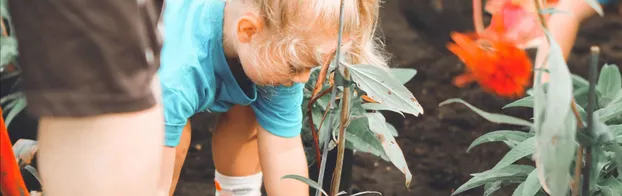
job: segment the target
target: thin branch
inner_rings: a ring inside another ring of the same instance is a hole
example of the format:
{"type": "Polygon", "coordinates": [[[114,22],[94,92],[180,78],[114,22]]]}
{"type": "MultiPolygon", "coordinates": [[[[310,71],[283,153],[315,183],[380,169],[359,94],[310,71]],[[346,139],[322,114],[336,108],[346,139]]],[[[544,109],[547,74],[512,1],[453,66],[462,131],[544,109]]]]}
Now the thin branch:
{"type": "MultiPolygon", "coordinates": [[[[321,160],[321,155],[319,143],[319,139],[318,134],[320,129],[316,129],[314,124],[313,117],[313,110],[312,112],[313,105],[317,100],[330,92],[331,92],[332,88],[331,86],[330,88],[320,93],[316,96],[313,97],[309,102],[307,111],[308,121],[313,137],[315,150],[316,150],[316,159],[319,163],[321,160]]],[[[317,164],[318,169],[320,168],[320,164],[317,164]]],[[[330,111],[327,108],[326,111],[330,111]]],[[[320,128],[321,128],[321,124],[320,123],[320,128]]],[[[323,119],[322,121],[321,123],[323,123],[323,119]]]]}
{"type": "MultiPolygon", "coordinates": [[[[341,51],[343,28],[344,12],[345,4],[344,0],[340,0],[340,13],[338,34],[336,50],[335,55],[335,64],[336,62],[335,68],[336,72],[340,72],[341,63],[340,59],[341,55],[340,49],[341,51]]],[[[319,173],[318,182],[319,186],[323,188],[323,179],[326,168],[326,160],[328,149],[328,143],[330,142],[325,142],[321,159],[321,165],[319,173]]],[[[336,87],[332,89],[330,104],[331,110],[334,106],[335,98],[337,94],[337,89],[336,87]]],[[[328,130],[332,130],[333,125],[333,121],[334,115],[331,115],[331,119],[329,121],[329,125],[328,130]]],[[[341,165],[337,165],[334,171],[341,170],[341,165]]],[[[318,190],[315,195],[318,196],[322,193],[318,190]]],[[[342,81],[335,81],[335,84],[340,84],[342,81]]],[[[336,155],[339,157],[343,157],[343,153],[336,155]]],[[[339,191],[332,193],[334,196],[339,191]]],[[[342,80],[342,78],[338,78],[336,79],[342,80]]],[[[324,135],[329,136],[329,133],[324,135]]],[[[339,145],[345,145],[345,141],[344,144],[339,145]]]]}

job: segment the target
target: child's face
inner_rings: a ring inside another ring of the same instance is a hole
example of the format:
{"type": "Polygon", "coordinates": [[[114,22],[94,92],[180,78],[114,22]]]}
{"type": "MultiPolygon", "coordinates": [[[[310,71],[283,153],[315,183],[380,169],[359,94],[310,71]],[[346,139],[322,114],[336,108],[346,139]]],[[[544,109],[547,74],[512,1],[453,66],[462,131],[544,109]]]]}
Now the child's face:
{"type": "MultiPolygon", "coordinates": [[[[297,62],[285,62],[281,59],[289,59],[287,58],[279,58],[278,53],[276,48],[263,48],[262,52],[268,50],[267,55],[257,55],[261,43],[253,43],[261,36],[267,36],[274,35],[269,28],[265,28],[257,17],[253,15],[246,15],[238,20],[236,31],[237,31],[237,44],[236,51],[239,59],[246,74],[255,84],[269,86],[284,85],[288,86],[294,83],[303,83],[307,82],[310,76],[310,70],[314,67],[316,67],[331,59],[334,50],[337,45],[337,39],[329,36],[301,36],[310,38],[304,41],[309,43],[310,48],[304,48],[312,51],[302,51],[297,53],[302,54],[315,54],[313,55],[297,56],[297,62]]],[[[343,41],[344,45],[343,49],[347,49],[350,38],[344,37],[343,41]]],[[[292,48],[289,50],[296,50],[292,48]]]]}

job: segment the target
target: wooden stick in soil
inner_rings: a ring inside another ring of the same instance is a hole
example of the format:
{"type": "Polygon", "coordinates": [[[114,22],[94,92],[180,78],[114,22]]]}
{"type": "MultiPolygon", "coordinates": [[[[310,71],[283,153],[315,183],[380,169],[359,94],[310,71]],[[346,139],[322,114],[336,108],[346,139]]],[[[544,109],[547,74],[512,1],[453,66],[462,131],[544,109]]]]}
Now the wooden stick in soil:
{"type": "MultiPolygon", "coordinates": [[[[342,104],[340,118],[339,140],[337,145],[338,149],[336,165],[333,175],[333,182],[331,188],[331,195],[335,195],[339,193],[339,189],[341,177],[342,172],[346,141],[345,143],[345,134],[347,121],[349,120],[349,100],[350,88],[347,84],[343,89],[342,96],[343,96],[342,100],[342,104]]],[[[351,77],[347,68],[344,71],[344,77],[347,81],[351,77]]]]}
{"type": "MultiPolygon", "coordinates": [[[[597,104],[595,88],[597,77],[597,68],[599,59],[600,49],[596,46],[591,46],[591,59],[589,66],[589,78],[588,76],[590,86],[588,92],[587,119],[587,128],[588,134],[593,136],[594,130],[594,120],[593,113],[597,104]]],[[[589,195],[590,188],[590,180],[592,164],[592,147],[588,145],[585,149],[585,166],[583,170],[583,174],[582,195],[587,196],[589,195]]]]}
{"type": "MultiPolygon", "coordinates": [[[[592,160],[591,147],[589,146],[585,147],[580,144],[577,150],[573,180],[571,186],[572,196],[577,196],[581,194],[586,196],[589,195],[589,180],[592,160]],[[583,167],[583,158],[585,152],[585,167],[583,167]],[[583,176],[583,183],[581,183],[581,176],[583,176]]],[[[588,134],[592,134],[593,124],[593,116],[594,105],[596,100],[595,95],[595,88],[596,72],[595,70],[598,62],[599,48],[594,45],[591,49],[591,61],[589,67],[589,82],[588,99],[587,122],[588,134]]],[[[574,98],[572,101],[572,109],[576,119],[577,119],[577,124],[580,129],[584,128],[583,122],[576,106],[574,98]]]]}

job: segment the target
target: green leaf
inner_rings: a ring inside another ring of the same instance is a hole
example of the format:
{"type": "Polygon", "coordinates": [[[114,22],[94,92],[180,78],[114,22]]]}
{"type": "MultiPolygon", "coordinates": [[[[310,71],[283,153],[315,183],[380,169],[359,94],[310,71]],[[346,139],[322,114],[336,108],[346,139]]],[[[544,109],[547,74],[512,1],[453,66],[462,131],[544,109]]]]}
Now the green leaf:
{"type": "Polygon", "coordinates": [[[397,137],[398,136],[398,132],[396,128],[391,124],[387,122],[385,122],[389,132],[390,132],[393,137],[397,137]]]}
{"type": "Polygon", "coordinates": [[[475,107],[461,99],[449,99],[439,104],[439,106],[442,106],[451,103],[461,103],[465,105],[478,114],[489,121],[496,123],[503,124],[519,125],[532,127],[533,125],[532,123],[519,118],[514,117],[500,114],[489,113],[482,110],[476,107],[475,107]]]}
{"type": "Polygon", "coordinates": [[[535,149],[535,144],[536,138],[534,137],[530,137],[517,145],[517,146],[511,149],[493,168],[493,169],[498,168],[502,168],[512,164],[517,161],[521,159],[534,153],[535,149]]]}
{"type": "Polygon", "coordinates": [[[578,89],[579,88],[589,87],[589,81],[580,76],[575,74],[571,74],[571,76],[574,87],[578,89]]]}
{"type": "Polygon", "coordinates": [[[28,139],[18,139],[15,143],[12,148],[13,152],[14,152],[15,158],[20,164],[24,162],[26,163],[30,163],[34,157],[37,150],[38,150],[37,141],[28,139]]]}
{"type": "Polygon", "coordinates": [[[505,186],[511,184],[518,184],[522,183],[523,180],[513,179],[508,179],[504,180],[501,180],[488,183],[485,184],[484,189],[484,196],[492,196],[496,191],[505,186]]]}
{"type": "Polygon", "coordinates": [[[311,187],[321,191],[324,195],[328,196],[328,194],[323,190],[319,184],[312,180],[308,178],[302,176],[290,174],[291,175],[286,175],[281,178],[282,179],[292,179],[300,181],[310,186],[311,187]]]}
{"type": "Polygon", "coordinates": [[[608,103],[605,107],[608,107],[618,103],[622,102],[622,91],[618,91],[618,92],[612,100],[612,101],[608,103]]]}
{"type": "Polygon", "coordinates": [[[389,159],[385,152],[385,151],[381,142],[374,132],[371,132],[367,117],[363,117],[352,120],[346,130],[346,147],[350,149],[370,153],[374,155],[378,156],[388,161],[389,159]]]}
{"type": "Polygon", "coordinates": [[[608,143],[614,140],[615,139],[615,135],[613,133],[609,128],[604,122],[599,120],[599,118],[598,113],[594,113],[593,117],[594,127],[592,131],[592,133],[597,141],[600,143],[608,143]]]}
{"type": "Polygon", "coordinates": [[[618,117],[622,116],[622,102],[618,102],[610,106],[604,107],[606,108],[602,108],[594,112],[594,114],[599,116],[600,117],[599,120],[603,122],[606,122],[617,117],[618,117]]]}
{"type": "Polygon", "coordinates": [[[503,109],[514,107],[527,107],[532,108],[534,103],[534,98],[533,96],[529,96],[515,101],[511,103],[504,106],[503,109]]]}
{"type": "Polygon", "coordinates": [[[357,85],[361,89],[366,92],[369,97],[382,104],[384,104],[391,108],[394,108],[400,111],[417,116],[423,113],[423,109],[411,92],[397,80],[393,78],[389,72],[377,66],[369,65],[347,65],[350,71],[352,79],[357,85]]]}
{"type": "Polygon", "coordinates": [[[398,81],[402,84],[406,84],[409,81],[416,75],[417,71],[417,70],[410,68],[391,68],[391,73],[395,78],[398,81]]]}
{"type": "Polygon", "coordinates": [[[608,145],[604,145],[603,148],[604,150],[612,152],[613,160],[618,167],[622,168],[622,146],[621,146],[618,144],[606,144],[608,145]]]}
{"type": "Polygon", "coordinates": [[[510,141],[519,143],[530,137],[531,137],[535,136],[533,134],[520,131],[503,130],[499,130],[499,131],[490,132],[483,135],[474,140],[468,148],[467,151],[468,152],[474,147],[484,143],[494,142],[501,141],[510,141]]]}
{"type": "Polygon", "coordinates": [[[493,181],[495,182],[487,183],[485,184],[484,189],[484,196],[492,196],[494,192],[495,192],[501,188],[503,184],[503,181],[493,181]]]}
{"type": "Polygon", "coordinates": [[[405,186],[408,188],[410,185],[412,179],[412,175],[409,169],[406,161],[402,151],[395,139],[392,135],[390,130],[386,125],[386,121],[383,115],[379,113],[368,113],[367,116],[370,125],[370,129],[374,132],[380,141],[383,147],[385,152],[389,158],[389,159],[405,176],[405,186]]]}
{"type": "Polygon", "coordinates": [[[571,162],[574,158],[576,146],[576,120],[570,109],[571,103],[573,97],[572,80],[570,72],[562,54],[561,48],[546,29],[545,33],[549,42],[549,54],[546,62],[550,71],[550,75],[544,103],[538,103],[538,97],[535,98],[536,102],[534,112],[534,117],[538,151],[535,157],[536,163],[539,169],[547,179],[547,184],[551,195],[566,195],[569,189],[569,182],[570,178],[569,174],[571,162]],[[545,112],[542,117],[540,111],[545,112]]]}
{"type": "Polygon", "coordinates": [[[622,125],[610,125],[609,128],[614,135],[614,136],[616,139],[617,143],[622,143],[622,125]]]}
{"type": "Polygon", "coordinates": [[[601,6],[603,6],[596,0],[584,0],[587,4],[591,6],[600,16],[604,16],[604,12],[601,6]]]}
{"type": "Polygon", "coordinates": [[[603,195],[608,196],[618,196],[622,195],[622,182],[613,177],[609,177],[598,186],[598,187],[603,195]]]}
{"type": "Polygon", "coordinates": [[[537,170],[534,169],[528,176],[524,183],[522,191],[522,196],[533,196],[541,189],[541,185],[538,178],[538,174],[537,170]]]}
{"type": "Polygon", "coordinates": [[[383,111],[392,111],[400,114],[405,117],[404,115],[399,109],[388,106],[384,104],[376,103],[365,103],[361,105],[363,106],[362,107],[367,110],[383,111]]]}
{"type": "Polygon", "coordinates": [[[512,195],[513,196],[522,196],[524,191],[525,182],[522,182],[514,191],[512,195]]]}
{"type": "Polygon", "coordinates": [[[0,104],[4,104],[9,101],[24,97],[25,97],[25,94],[22,92],[16,92],[5,96],[0,99],[0,104]]]}
{"type": "Polygon", "coordinates": [[[25,165],[24,168],[24,169],[30,173],[31,173],[31,174],[41,185],[42,181],[38,172],[33,166],[29,165],[25,165]]]}
{"type": "Polygon", "coordinates": [[[18,45],[17,40],[13,37],[0,37],[0,65],[4,66],[8,64],[16,59],[18,55],[18,51],[17,46],[18,45]]]}
{"type": "Polygon", "coordinates": [[[502,168],[492,169],[481,173],[473,174],[472,173],[473,177],[468,181],[462,185],[453,192],[452,195],[455,195],[463,192],[483,185],[487,183],[503,180],[523,180],[527,177],[530,172],[534,170],[534,167],[526,165],[517,165],[513,164],[515,165],[510,165],[502,168]]]}
{"type": "Polygon", "coordinates": [[[613,100],[616,96],[622,89],[622,77],[618,68],[616,65],[611,65],[607,64],[603,66],[603,67],[600,73],[599,79],[597,84],[596,89],[602,96],[600,100],[601,100],[603,105],[606,105],[613,100]]]}
{"type": "Polygon", "coordinates": [[[25,98],[21,98],[16,100],[15,99],[15,104],[13,108],[9,111],[5,119],[6,127],[10,127],[9,126],[13,119],[18,114],[22,111],[23,111],[27,104],[25,98]]]}

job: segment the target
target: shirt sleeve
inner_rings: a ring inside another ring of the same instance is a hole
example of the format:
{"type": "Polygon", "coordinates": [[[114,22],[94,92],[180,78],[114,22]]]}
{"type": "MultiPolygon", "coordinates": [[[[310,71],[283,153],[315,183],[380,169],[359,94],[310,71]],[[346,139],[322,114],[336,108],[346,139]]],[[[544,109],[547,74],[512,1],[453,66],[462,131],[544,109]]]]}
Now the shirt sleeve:
{"type": "Polygon", "coordinates": [[[255,113],[258,122],[261,127],[271,133],[277,136],[287,138],[298,136],[300,134],[302,127],[302,113],[301,106],[303,99],[303,93],[304,83],[297,83],[288,87],[284,86],[272,87],[258,87],[259,94],[256,101],[251,104],[251,106],[255,113]]]}
{"type": "Polygon", "coordinates": [[[163,92],[162,104],[164,109],[165,135],[165,146],[171,147],[175,147],[179,144],[183,128],[186,124],[188,119],[195,113],[196,104],[189,102],[186,96],[182,94],[182,92],[176,89],[165,87],[163,87],[162,94],[163,92]]]}

